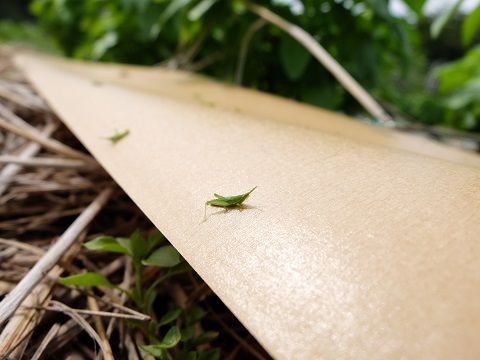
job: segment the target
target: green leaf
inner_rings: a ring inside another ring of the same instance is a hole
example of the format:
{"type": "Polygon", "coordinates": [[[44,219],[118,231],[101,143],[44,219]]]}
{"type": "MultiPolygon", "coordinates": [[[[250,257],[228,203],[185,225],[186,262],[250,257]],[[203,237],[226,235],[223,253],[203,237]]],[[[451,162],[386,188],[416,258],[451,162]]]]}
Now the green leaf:
{"type": "Polygon", "coordinates": [[[112,284],[107,280],[106,280],[104,276],[100,274],[92,272],[83,273],[74,275],[66,277],[59,278],[58,281],[61,285],[85,286],[89,287],[98,286],[108,287],[111,288],[116,286],[112,284]]]}
{"type": "Polygon", "coordinates": [[[296,80],[300,79],[303,75],[306,69],[311,58],[311,54],[300,44],[296,40],[289,36],[283,36],[280,45],[280,60],[283,68],[288,77],[292,80],[296,80]]]}
{"type": "Polygon", "coordinates": [[[203,0],[190,10],[188,14],[188,19],[191,21],[195,21],[201,18],[218,0],[203,0]]]}
{"type": "MultiPolygon", "coordinates": [[[[139,292],[137,288],[136,287],[131,290],[130,297],[138,306],[142,306],[140,293],[139,292]]],[[[145,294],[145,298],[148,300],[146,301],[150,300],[153,296],[152,292],[145,294]]]]}
{"type": "Polygon", "coordinates": [[[166,359],[167,354],[166,349],[172,348],[176,346],[179,342],[181,338],[181,334],[179,328],[175,326],[172,326],[159,344],[147,345],[140,346],[141,350],[157,358],[166,359]]]}
{"type": "Polygon", "coordinates": [[[463,1],[464,0],[457,0],[452,6],[448,8],[439,15],[433,22],[431,26],[430,31],[432,38],[436,39],[441,33],[447,24],[457,13],[463,1]]]}
{"type": "MultiPolygon", "coordinates": [[[[153,308],[153,304],[158,294],[158,292],[154,291],[146,291],[144,297],[144,303],[145,309],[148,309],[147,313],[150,313],[152,308],[153,308]]],[[[137,301],[139,298],[140,297],[137,297],[137,301]]]]}
{"type": "Polygon", "coordinates": [[[158,321],[158,325],[161,326],[162,326],[174,321],[181,315],[182,311],[181,309],[175,309],[168,312],[158,321]]]}
{"type": "Polygon", "coordinates": [[[421,16],[423,8],[426,2],[426,0],[404,0],[405,4],[412,10],[416,13],[417,16],[421,16]]]}
{"type": "Polygon", "coordinates": [[[167,358],[165,349],[157,346],[158,345],[140,345],[139,348],[143,351],[155,357],[156,358],[162,359],[166,359],[167,358]]]}
{"type": "MultiPolygon", "coordinates": [[[[171,18],[178,12],[188,5],[193,0],[171,0],[169,4],[162,13],[158,20],[158,22],[152,27],[151,34],[152,37],[157,37],[160,32],[167,21],[171,18]]],[[[156,0],[156,2],[160,2],[160,0],[156,0]]]]}
{"type": "Polygon", "coordinates": [[[118,239],[111,236],[101,236],[84,244],[87,249],[92,250],[128,254],[130,253],[129,249],[124,246],[124,244],[121,244],[117,241],[118,239]]]}
{"type": "Polygon", "coordinates": [[[167,273],[163,275],[156,279],[153,283],[148,289],[146,293],[146,298],[149,298],[149,293],[154,292],[157,286],[164,281],[173,276],[190,271],[192,270],[191,266],[186,262],[182,262],[177,265],[168,269],[167,273]]]}
{"type": "Polygon", "coordinates": [[[199,354],[198,360],[218,360],[220,359],[220,355],[221,353],[219,348],[214,348],[210,349],[199,354]]]}
{"type": "Polygon", "coordinates": [[[203,308],[197,305],[193,306],[189,309],[185,311],[185,321],[187,325],[192,325],[194,324],[203,318],[207,313],[203,308]]]}
{"type": "Polygon", "coordinates": [[[307,103],[324,108],[329,109],[336,109],[342,99],[342,94],[337,91],[336,87],[330,83],[324,83],[326,84],[315,86],[309,87],[303,90],[301,96],[301,100],[307,103]]]}
{"type": "Polygon", "coordinates": [[[160,248],[155,251],[146,259],[142,261],[142,265],[164,267],[171,267],[175,266],[181,262],[181,257],[177,250],[171,245],[167,245],[160,248]]]}
{"type": "Polygon", "coordinates": [[[139,263],[143,258],[147,252],[147,245],[144,237],[141,231],[140,230],[136,230],[132,235],[130,239],[130,247],[133,261],[139,263]]]}
{"type": "Polygon", "coordinates": [[[383,0],[367,0],[367,2],[378,16],[388,21],[391,21],[392,17],[389,10],[387,1],[383,0]]]}
{"type": "Polygon", "coordinates": [[[162,340],[160,344],[157,344],[157,346],[165,348],[171,348],[177,345],[181,339],[181,333],[178,327],[176,326],[172,326],[162,340]]]}
{"type": "Polygon", "coordinates": [[[243,15],[247,10],[247,8],[244,0],[234,0],[230,2],[231,4],[232,11],[237,15],[243,15]]]}
{"type": "Polygon", "coordinates": [[[480,66],[477,65],[480,63],[480,45],[468,51],[460,60],[441,66],[437,71],[437,75],[440,81],[439,86],[439,91],[442,93],[456,91],[461,87],[468,83],[473,79],[480,77],[480,66]]]}
{"type": "Polygon", "coordinates": [[[219,336],[219,332],[213,331],[208,331],[201,334],[197,337],[195,338],[193,342],[193,346],[197,346],[202,344],[209,343],[219,336]]]}
{"type": "Polygon", "coordinates": [[[165,237],[160,231],[156,230],[153,234],[149,236],[147,241],[148,245],[148,252],[152,251],[155,248],[161,243],[165,241],[166,239],[165,237]]]}
{"type": "Polygon", "coordinates": [[[466,16],[462,24],[462,42],[464,46],[470,45],[474,39],[476,34],[480,29],[480,5],[476,9],[466,16]]]}
{"type": "Polygon", "coordinates": [[[118,244],[121,245],[125,250],[126,248],[127,253],[129,256],[133,256],[132,252],[131,239],[128,238],[118,237],[119,238],[115,238],[118,244]]]}
{"type": "Polygon", "coordinates": [[[189,351],[183,358],[183,360],[197,360],[197,352],[195,351],[189,351]]]}
{"type": "Polygon", "coordinates": [[[116,45],[117,45],[119,38],[118,40],[118,35],[115,31],[110,31],[105,33],[102,37],[95,41],[93,45],[93,53],[92,55],[94,60],[97,60],[101,58],[107,51],[108,50],[116,45]]]}
{"type": "Polygon", "coordinates": [[[193,338],[195,334],[195,324],[192,324],[182,329],[182,334],[181,339],[184,343],[185,342],[193,338]]]}
{"type": "Polygon", "coordinates": [[[467,82],[463,87],[459,88],[447,98],[446,103],[445,101],[447,107],[453,110],[459,110],[467,106],[472,103],[480,102],[480,77],[467,82]]]}
{"type": "Polygon", "coordinates": [[[402,52],[404,56],[404,61],[408,61],[410,52],[410,45],[404,27],[400,26],[398,21],[390,12],[388,4],[389,2],[385,0],[367,0],[375,14],[384,20],[389,26],[393,34],[397,36],[401,42],[402,46],[402,52]]]}
{"type": "Polygon", "coordinates": [[[473,113],[468,111],[468,112],[465,113],[462,119],[462,127],[465,129],[472,129],[476,127],[477,125],[477,120],[474,114],[473,113]]]}

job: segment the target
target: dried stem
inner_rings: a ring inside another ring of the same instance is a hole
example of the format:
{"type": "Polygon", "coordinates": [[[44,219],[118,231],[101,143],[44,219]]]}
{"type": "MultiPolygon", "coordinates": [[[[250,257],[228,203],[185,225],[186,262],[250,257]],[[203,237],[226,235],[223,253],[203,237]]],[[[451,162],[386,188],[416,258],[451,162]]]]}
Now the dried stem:
{"type": "Polygon", "coordinates": [[[100,313],[104,313],[99,311],[99,307],[97,302],[95,298],[89,296],[87,299],[88,306],[93,313],[96,313],[93,317],[94,322],[96,330],[102,342],[103,356],[105,360],[114,360],[114,359],[111,347],[107,337],[103,323],[101,319],[98,315],[100,313]]]}
{"type": "Polygon", "coordinates": [[[94,167],[92,163],[86,163],[85,161],[77,160],[73,160],[57,158],[50,158],[46,157],[40,158],[23,158],[19,156],[3,155],[2,157],[0,154],[0,164],[16,164],[21,165],[25,167],[48,167],[60,169],[90,169],[94,167]]]}
{"type": "Polygon", "coordinates": [[[44,136],[38,131],[27,128],[19,127],[11,123],[0,117],[0,127],[17,135],[25,138],[29,140],[37,143],[47,149],[59,154],[76,159],[80,159],[90,163],[95,161],[89,156],[82,152],[77,151],[66,145],[56,140],[51,139],[44,136]]]}
{"type": "Polygon", "coordinates": [[[4,299],[0,304],[0,324],[3,324],[14,312],[31,291],[46,275],[60,259],[67,249],[71,247],[79,235],[92,220],[105,204],[112,193],[112,189],[106,189],[97,197],[71,225],[59,239],[35,265],[28,273],[8,295],[4,299]]]}
{"type": "Polygon", "coordinates": [[[391,122],[391,118],[377,101],[349,74],[322,46],[316,41],[314,37],[298,26],[291,23],[280,17],[266,8],[249,2],[247,5],[251,11],[267,21],[279,27],[303,45],[315,58],[327,68],[332,74],[370,114],[379,120],[385,122],[391,122]]]}
{"type": "MultiPolygon", "coordinates": [[[[23,166],[16,164],[10,164],[5,166],[0,173],[0,195],[2,195],[7,189],[14,176],[20,172],[23,166]]],[[[35,143],[29,143],[19,155],[19,158],[23,159],[27,159],[35,155],[39,152],[41,148],[39,144],[35,143]]],[[[46,138],[52,134],[56,127],[56,125],[50,123],[39,133],[46,138]]]]}

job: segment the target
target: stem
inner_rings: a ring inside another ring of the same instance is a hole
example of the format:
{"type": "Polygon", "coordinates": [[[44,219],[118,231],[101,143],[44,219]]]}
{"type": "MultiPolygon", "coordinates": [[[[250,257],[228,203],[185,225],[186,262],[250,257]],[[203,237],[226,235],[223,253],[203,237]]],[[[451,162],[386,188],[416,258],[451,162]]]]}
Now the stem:
{"type": "Polygon", "coordinates": [[[172,276],[186,272],[190,271],[190,268],[184,268],[186,269],[182,269],[174,271],[170,271],[168,272],[164,275],[160,277],[148,288],[147,292],[153,291],[160,283],[172,276]]]}
{"type": "Polygon", "coordinates": [[[392,122],[392,118],[388,114],[376,100],[348,73],[312,36],[300,27],[289,22],[262,6],[247,2],[246,4],[249,10],[256,14],[267,21],[277,26],[286,32],[306,48],[342,85],[372,116],[384,123],[392,122]]]}
{"type": "Polygon", "coordinates": [[[135,269],[136,289],[138,300],[139,305],[143,312],[144,303],[143,305],[144,300],[143,291],[142,292],[143,278],[143,267],[141,263],[139,263],[135,262],[134,265],[135,269]]]}
{"type": "Polygon", "coordinates": [[[235,77],[235,82],[237,85],[241,85],[243,77],[247,55],[248,55],[248,50],[249,46],[254,34],[264,26],[267,22],[262,18],[255,21],[248,29],[245,34],[241,42],[238,64],[237,65],[235,77]]]}

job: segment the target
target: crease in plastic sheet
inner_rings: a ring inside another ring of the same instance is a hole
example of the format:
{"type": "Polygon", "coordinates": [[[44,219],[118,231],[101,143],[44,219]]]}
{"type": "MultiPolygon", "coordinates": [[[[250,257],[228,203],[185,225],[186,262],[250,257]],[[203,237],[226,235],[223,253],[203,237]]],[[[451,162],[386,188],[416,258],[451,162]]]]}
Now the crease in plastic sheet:
{"type": "Polygon", "coordinates": [[[16,57],[16,62],[65,123],[269,352],[277,359],[395,359],[399,358],[472,359],[479,357],[480,304],[478,300],[480,285],[480,173],[474,156],[415,139],[351,122],[337,115],[246,90],[239,90],[180,73],[134,67],[78,64],[26,54],[16,57]],[[207,221],[202,223],[204,202],[215,192],[229,194],[245,192],[254,186],[259,187],[247,201],[248,209],[227,211],[210,209],[207,221]],[[114,146],[104,140],[115,129],[130,129],[130,135],[114,146]],[[238,99],[250,101],[243,108],[238,99]],[[294,114],[294,118],[284,118],[285,114],[294,114]]]}

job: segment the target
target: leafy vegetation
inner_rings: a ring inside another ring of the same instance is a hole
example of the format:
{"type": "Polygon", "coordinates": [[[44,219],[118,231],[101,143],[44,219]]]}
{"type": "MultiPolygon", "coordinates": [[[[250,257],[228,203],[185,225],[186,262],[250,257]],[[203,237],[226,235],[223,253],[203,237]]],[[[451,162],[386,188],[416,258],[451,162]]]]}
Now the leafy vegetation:
{"type": "MultiPolygon", "coordinates": [[[[219,79],[278,94],[319,106],[353,114],[363,114],[358,104],[310,54],[287,34],[274,25],[267,24],[249,11],[247,0],[117,0],[92,0],[76,1],[32,0],[31,10],[37,17],[39,26],[50,34],[67,56],[84,59],[153,65],[159,64],[201,72],[219,79]]],[[[458,9],[463,0],[459,0],[434,19],[425,18],[423,10],[426,0],[404,0],[410,14],[405,17],[394,16],[390,13],[387,0],[289,0],[259,0],[254,3],[267,7],[282,17],[300,26],[315,37],[334,57],[396,117],[405,117],[432,124],[441,124],[472,131],[480,131],[477,99],[472,96],[461,106],[455,105],[457,94],[465,94],[464,85],[444,91],[445,77],[436,68],[439,63],[452,60],[451,54],[434,55],[430,49],[432,45],[439,49],[446,48],[442,42],[447,41],[457,48],[449,53],[460,55],[477,41],[480,24],[480,7],[461,19],[458,9]],[[440,82],[440,89],[433,86],[432,79],[440,82]]]]}
{"type": "MultiPolygon", "coordinates": [[[[87,59],[147,64],[153,64],[174,59],[175,65],[201,71],[224,80],[233,81],[239,66],[244,66],[242,83],[248,86],[298,99],[310,103],[334,109],[357,109],[357,105],[322,66],[312,60],[312,56],[288,35],[274,26],[265,26],[252,36],[249,46],[249,55],[244,64],[240,64],[238,45],[242,43],[251,26],[257,21],[257,16],[247,11],[243,1],[178,0],[168,1],[107,1],[99,2],[95,0],[62,2],[47,0],[35,0],[32,4],[32,11],[39,16],[40,23],[53,34],[68,56],[87,59]]],[[[323,45],[367,87],[371,89],[380,83],[380,79],[394,67],[404,67],[405,60],[409,58],[409,37],[399,21],[390,15],[384,3],[378,1],[342,3],[331,1],[318,6],[318,1],[303,1],[305,9],[303,13],[292,13],[290,8],[279,1],[258,1],[263,5],[271,7],[282,16],[300,25],[321,41],[323,45]]]]}
{"type": "Polygon", "coordinates": [[[439,91],[443,96],[443,104],[447,110],[445,121],[453,127],[468,129],[480,129],[480,46],[477,46],[468,52],[462,59],[443,66],[438,70],[439,86],[439,91]]]}
{"type": "Polygon", "coordinates": [[[106,236],[101,236],[83,245],[90,250],[123,254],[131,259],[135,272],[135,287],[128,289],[124,289],[117,285],[110,283],[101,273],[87,272],[60,278],[59,283],[66,286],[99,287],[113,288],[118,289],[125,293],[140,311],[150,316],[152,320],[148,322],[130,322],[131,326],[139,327],[147,336],[150,344],[141,346],[141,350],[159,359],[199,359],[210,360],[219,359],[221,351],[217,348],[210,348],[203,351],[198,350],[199,345],[208,344],[220,335],[214,331],[209,331],[198,333],[198,324],[207,313],[204,309],[195,304],[187,308],[174,307],[160,317],[154,308],[157,295],[157,287],[173,276],[190,271],[190,267],[182,258],[172,245],[164,244],[167,239],[158,231],[147,237],[137,230],[130,238],[125,238],[106,236]],[[149,283],[143,278],[148,265],[163,269],[156,279],[149,283]],[[176,356],[172,357],[172,351],[176,356]]]}
{"type": "MultiPolygon", "coordinates": [[[[468,130],[480,130],[480,46],[478,45],[465,52],[466,53],[461,59],[442,66],[438,69],[436,74],[439,81],[438,91],[441,96],[441,106],[445,109],[444,116],[444,123],[452,127],[468,130]]],[[[480,29],[480,5],[463,19],[461,27],[461,36],[463,45],[467,46],[473,43],[475,36],[480,29]]],[[[445,17],[452,18],[463,1],[457,0],[453,6],[445,12],[445,17]]],[[[445,21],[439,29],[440,32],[446,24],[445,21]]],[[[444,19],[440,16],[440,20],[444,19]]]]}
{"type": "Polygon", "coordinates": [[[27,45],[36,49],[53,53],[60,53],[60,50],[56,43],[47,33],[37,26],[27,22],[17,22],[6,20],[0,22],[0,42],[6,43],[9,42],[13,42],[19,45],[27,45]]]}

